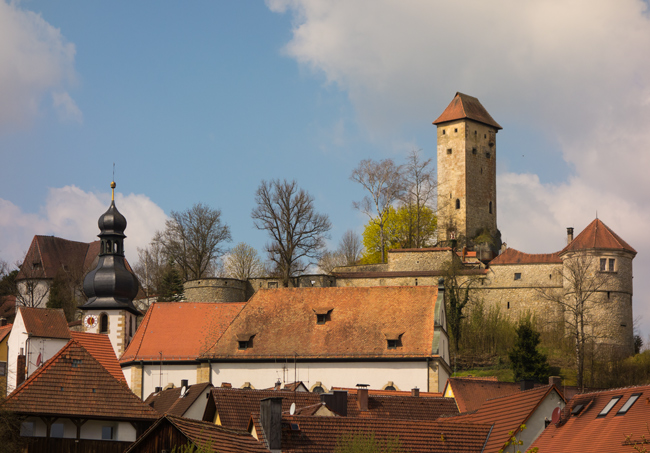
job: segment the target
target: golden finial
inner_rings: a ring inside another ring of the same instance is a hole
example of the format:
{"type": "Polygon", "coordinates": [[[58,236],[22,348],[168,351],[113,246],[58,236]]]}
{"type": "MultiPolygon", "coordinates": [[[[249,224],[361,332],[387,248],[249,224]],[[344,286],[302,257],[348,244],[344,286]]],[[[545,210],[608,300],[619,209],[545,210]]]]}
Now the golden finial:
{"type": "Polygon", "coordinates": [[[114,201],[114,192],[116,185],[117,184],[113,181],[111,182],[112,196],[112,201],[114,201]]]}

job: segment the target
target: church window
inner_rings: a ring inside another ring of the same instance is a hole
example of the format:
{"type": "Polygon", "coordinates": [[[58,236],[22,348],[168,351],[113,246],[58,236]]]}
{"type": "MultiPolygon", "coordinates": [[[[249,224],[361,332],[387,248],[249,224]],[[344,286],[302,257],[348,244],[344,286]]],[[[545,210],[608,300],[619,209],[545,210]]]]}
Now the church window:
{"type": "Polygon", "coordinates": [[[521,280],[521,273],[515,273],[514,276],[514,280],[521,280]]]}
{"type": "Polygon", "coordinates": [[[489,205],[489,213],[491,214],[493,213],[492,210],[493,212],[492,207],[492,203],[490,200],[489,205]]]}
{"type": "Polygon", "coordinates": [[[452,154],[452,149],[450,148],[448,149],[447,150],[447,154],[450,155],[452,154]]]}
{"type": "Polygon", "coordinates": [[[456,209],[460,209],[460,200],[458,199],[456,199],[456,204],[455,202],[456,208],[456,209]]]}
{"type": "Polygon", "coordinates": [[[103,312],[100,316],[100,327],[99,332],[102,333],[108,333],[108,315],[104,313],[103,312]]]}

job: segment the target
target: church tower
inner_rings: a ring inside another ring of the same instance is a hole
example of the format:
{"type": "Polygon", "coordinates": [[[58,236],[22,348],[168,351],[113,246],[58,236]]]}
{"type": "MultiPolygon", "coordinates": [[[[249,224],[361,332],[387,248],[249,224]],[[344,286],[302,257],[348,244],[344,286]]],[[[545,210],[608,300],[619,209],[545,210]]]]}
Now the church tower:
{"type": "Polygon", "coordinates": [[[138,291],[138,282],[136,277],[127,267],[124,254],[124,231],[127,225],[126,218],[116,209],[114,197],[115,182],[111,182],[112,200],[110,207],[99,219],[98,224],[100,231],[99,237],[101,241],[98,263],[95,269],[89,272],[84,279],[83,289],[89,301],[79,307],[83,312],[83,327],[85,332],[107,334],[118,358],[120,357],[135,334],[137,311],[132,302],[138,291]]]}
{"type": "Polygon", "coordinates": [[[489,114],[477,98],[457,92],[454,98],[442,114],[433,123],[437,128],[438,218],[438,242],[443,243],[455,238],[459,245],[474,245],[473,239],[480,235],[485,239],[484,232],[490,235],[492,249],[500,247],[500,237],[497,229],[496,166],[496,134],[502,128],[489,114]]]}

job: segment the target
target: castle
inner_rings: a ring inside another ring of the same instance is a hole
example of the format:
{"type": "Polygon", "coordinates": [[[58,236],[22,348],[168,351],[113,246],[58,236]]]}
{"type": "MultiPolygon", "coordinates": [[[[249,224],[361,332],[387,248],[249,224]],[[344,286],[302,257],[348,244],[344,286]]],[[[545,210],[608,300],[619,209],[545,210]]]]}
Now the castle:
{"type": "MultiPolygon", "coordinates": [[[[530,312],[540,320],[550,322],[570,316],[559,304],[551,300],[573,291],[570,273],[575,273],[577,267],[583,267],[584,279],[591,283],[586,325],[597,342],[612,345],[627,354],[633,353],[632,264],[636,251],[600,220],[596,219],[574,238],[573,228],[567,228],[567,246],[560,251],[544,254],[528,254],[503,245],[497,223],[496,163],[497,154],[496,136],[501,127],[475,97],[457,93],[451,103],[433,123],[437,126],[438,216],[438,247],[425,249],[398,249],[389,251],[387,263],[339,267],[329,275],[299,276],[291,283],[295,286],[332,286],[343,287],[436,285],[449,263],[456,262],[461,281],[473,280],[476,298],[483,301],[485,307],[497,307],[514,320],[530,312]]],[[[257,289],[278,287],[278,279],[258,279],[247,282],[225,279],[205,279],[186,283],[186,297],[190,300],[247,300],[257,289]]]]}

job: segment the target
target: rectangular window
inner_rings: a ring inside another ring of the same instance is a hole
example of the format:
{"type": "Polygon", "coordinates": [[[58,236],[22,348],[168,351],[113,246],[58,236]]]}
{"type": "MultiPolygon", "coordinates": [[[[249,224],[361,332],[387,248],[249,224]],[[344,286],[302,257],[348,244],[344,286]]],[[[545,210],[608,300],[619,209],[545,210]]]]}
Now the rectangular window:
{"type": "Polygon", "coordinates": [[[5,361],[1,362],[0,363],[0,376],[6,376],[7,374],[7,362],[3,362],[5,361]]]}
{"type": "Polygon", "coordinates": [[[243,350],[247,349],[249,346],[249,342],[247,341],[238,341],[238,349],[243,350]]]}
{"type": "Polygon", "coordinates": [[[606,272],[606,266],[607,260],[605,258],[601,258],[600,261],[600,271],[604,272],[605,270],[606,272]]]}
{"type": "Polygon", "coordinates": [[[443,128],[442,133],[444,135],[446,135],[446,132],[443,128]]]}
{"type": "Polygon", "coordinates": [[[521,280],[521,273],[515,273],[514,276],[514,280],[521,280]]]}
{"type": "Polygon", "coordinates": [[[630,397],[617,413],[616,415],[624,415],[632,406],[641,395],[641,393],[635,393],[630,396],[630,397]]]}
{"type": "Polygon", "coordinates": [[[268,288],[278,288],[278,282],[268,282],[268,288]]]}
{"type": "Polygon", "coordinates": [[[615,264],[615,259],[610,258],[608,261],[608,271],[610,272],[614,272],[615,264]]]}
{"type": "Polygon", "coordinates": [[[622,397],[623,396],[614,396],[609,402],[602,410],[598,415],[597,417],[605,417],[622,397]]]}
{"type": "Polygon", "coordinates": [[[452,149],[450,148],[448,149],[447,150],[447,154],[450,155],[452,154],[452,149]]]}
{"type": "Polygon", "coordinates": [[[102,426],[102,440],[113,440],[114,430],[112,426],[102,426]]]}
{"type": "Polygon", "coordinates": [[[477,148],[473,148],[472,150],[472,154],[475,155],[477,154],[477,148]]]}
{"type": "Polygon", "coordinates": [[[387,341],[387,345],[388,349],[395,349],[399,346],[398,345],[399,340],[394,339],[390,339],[388,340],[387,341]]]}
{"type": "Polygon", "coordinates": [[[64,436],[64,424],[62,423],[55,423],[51,424],[50,437],[55,438],[63,438],[64,436]]]}

